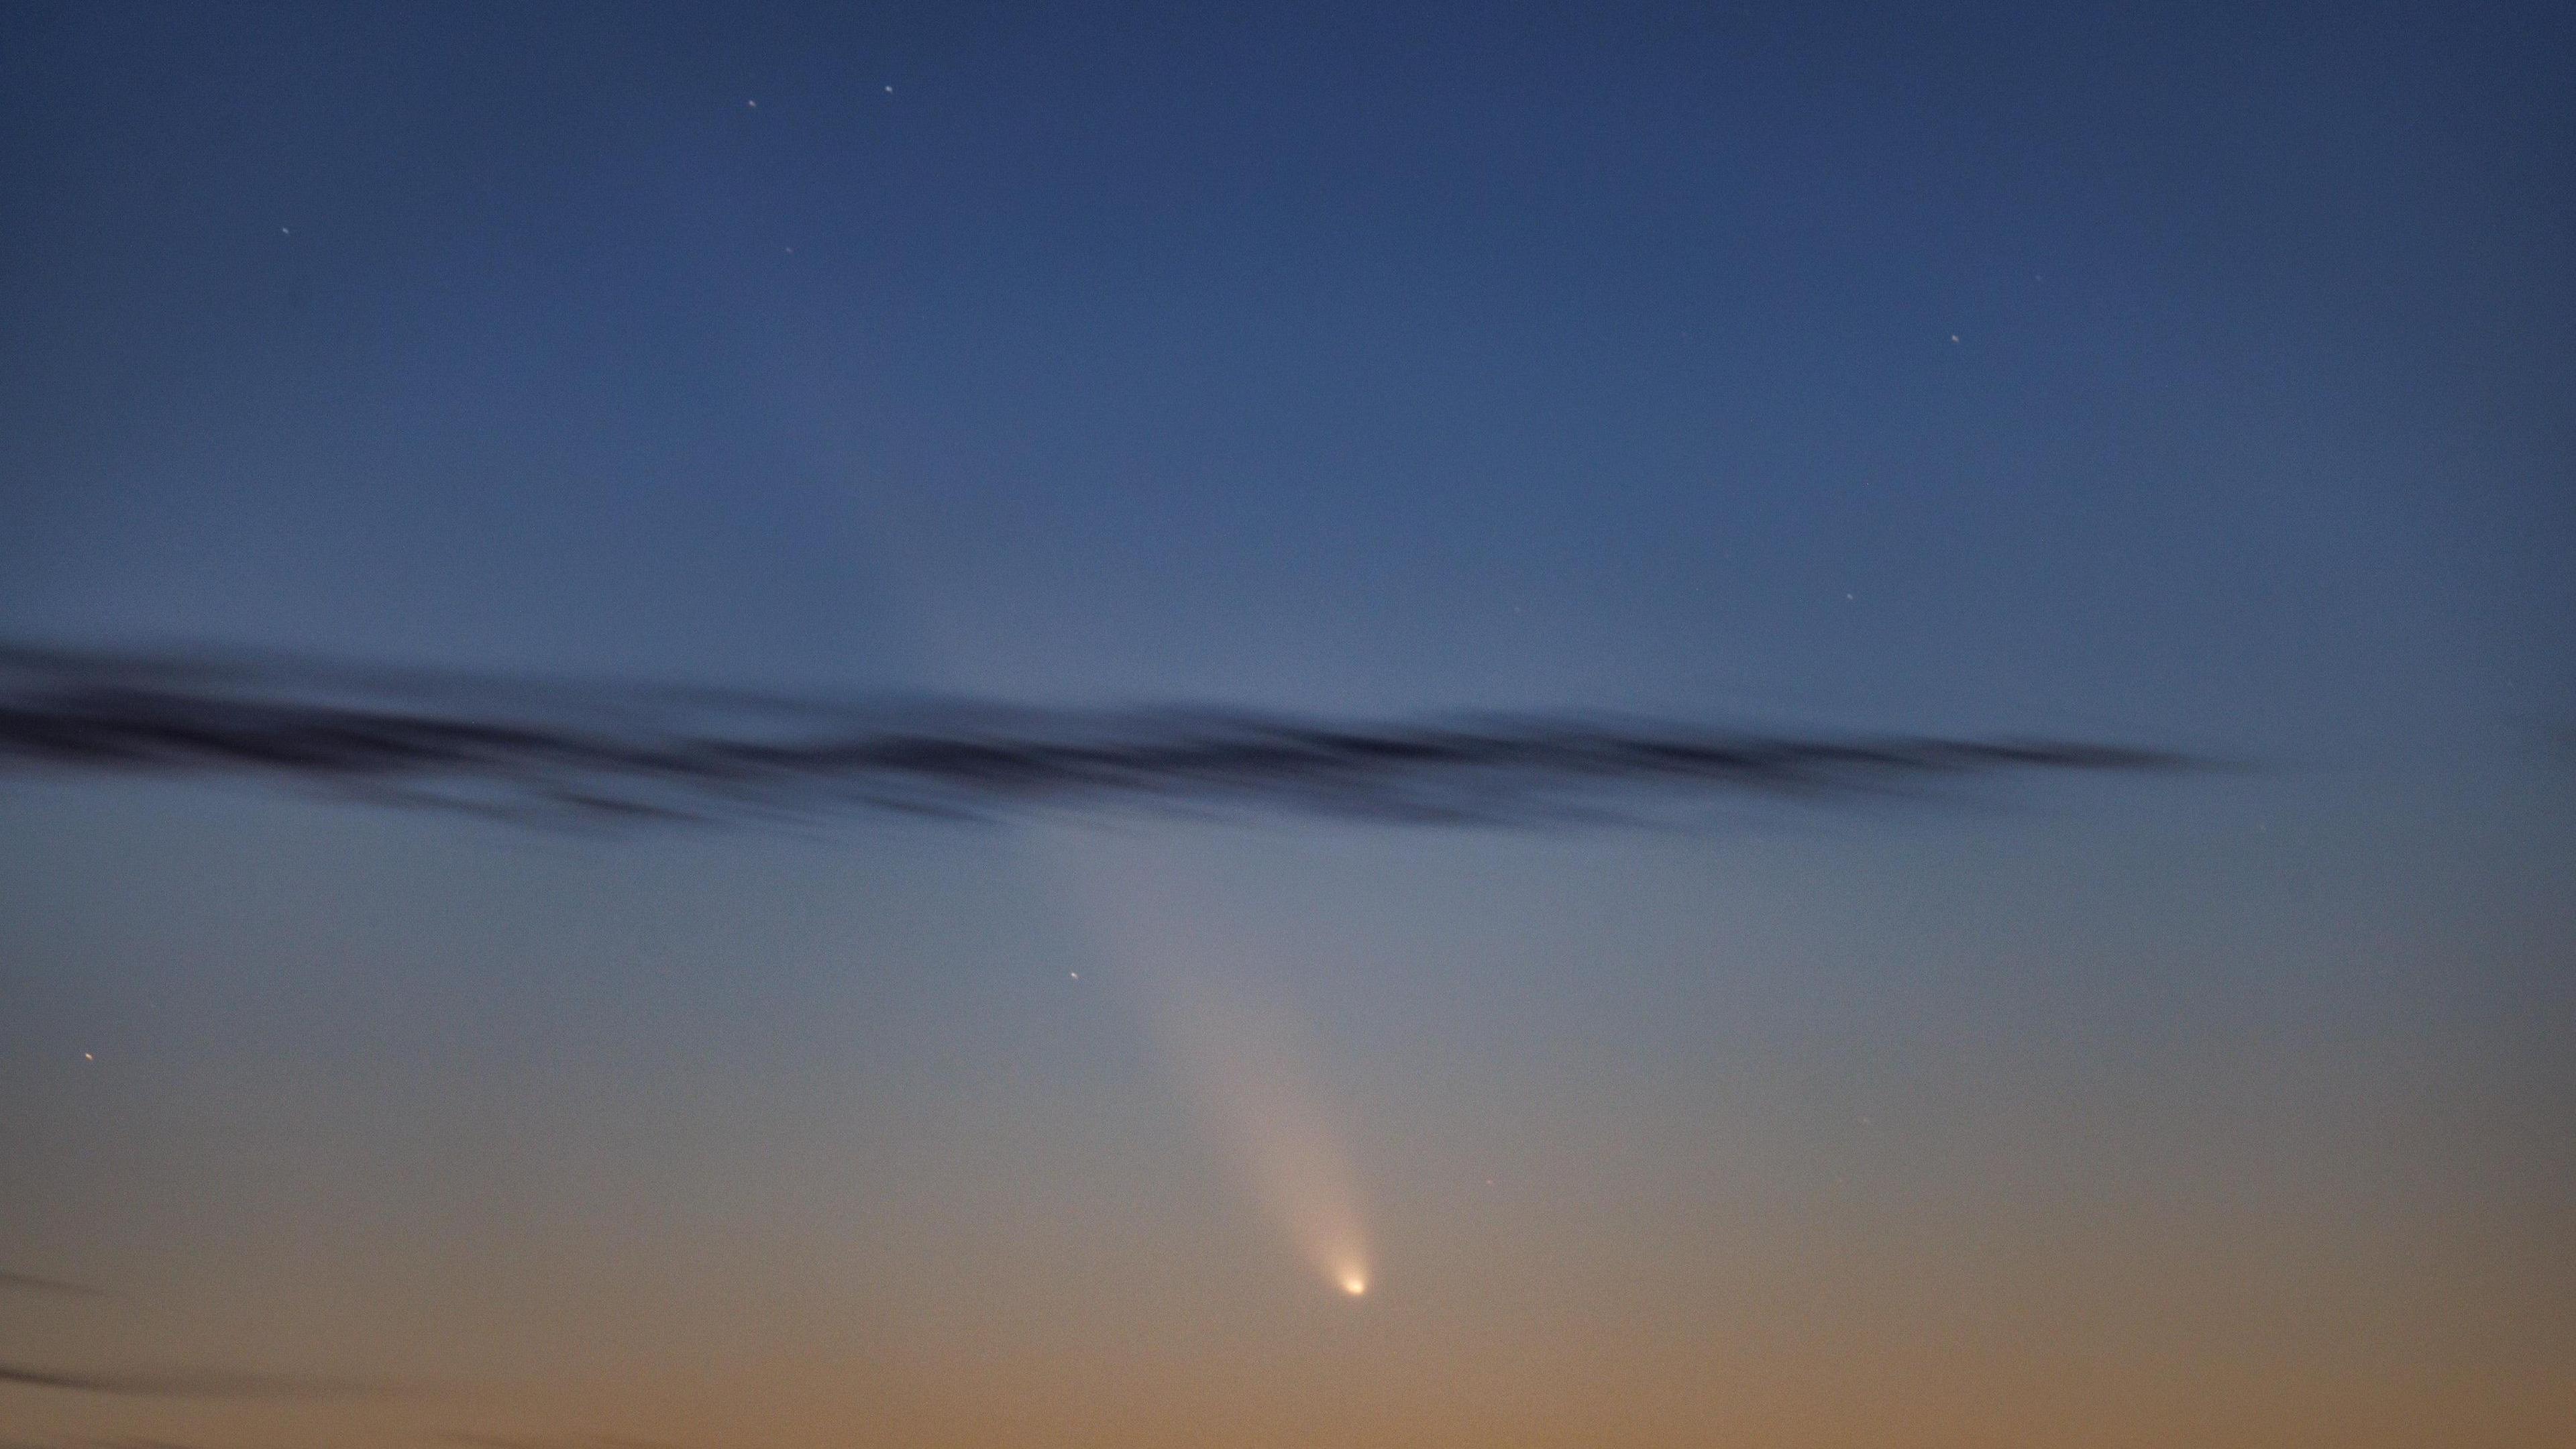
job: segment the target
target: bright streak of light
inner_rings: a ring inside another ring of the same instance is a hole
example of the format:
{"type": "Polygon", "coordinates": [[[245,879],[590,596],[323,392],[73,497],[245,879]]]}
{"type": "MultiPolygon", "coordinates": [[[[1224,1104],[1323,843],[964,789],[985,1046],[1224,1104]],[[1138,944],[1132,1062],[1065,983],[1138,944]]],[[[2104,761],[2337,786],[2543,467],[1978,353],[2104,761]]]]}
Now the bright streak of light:
{"type": "Polygon", "coordinates": [[[1079,909],[1124,966],[1166,1051],[1216,1139],[1231,1152],[1255,1203],[1271,1217],[1319,1275],[1353,1298],[1367,1293],[1371,1260],[1354,1175],[1340,1128],[1297,1045],[1299,1026],[1232,964],[1241,958],[1172,885],[1184,875],[1172,862],[1116,861],[1095,846],[1055,853],[1079,909]]]}

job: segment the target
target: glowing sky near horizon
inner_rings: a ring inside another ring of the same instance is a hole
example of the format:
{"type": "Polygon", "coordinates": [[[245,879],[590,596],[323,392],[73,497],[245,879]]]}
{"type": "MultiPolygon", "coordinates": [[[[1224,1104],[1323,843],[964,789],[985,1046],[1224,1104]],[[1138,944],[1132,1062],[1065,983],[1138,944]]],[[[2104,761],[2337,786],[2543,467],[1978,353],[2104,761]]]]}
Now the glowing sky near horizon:
{"type": "MultiPolygon", "coordinates": [[[[0,647],[265,651],[386,672],[1015,706],[1053,723],[1180,705],[1270,721],[1670,720],[1805,739],[2090,740],[2179,753],[2210,769],[1973,772],[1928,791],[1800,787],[1677,820],[1405,825],[1317,810],[1305,775],[1258,807],[934,820],[710,791],[712,824],[629,829],[369,807],[317,775],[239,772],[319,717],[227,738],[229,772],[182,779],[0,766],[0,1441],[259,1449],[431,1446],[1692,1446],[2549,1445],[2576,1416],[2576,508],[2567,402],[2576,368],[2576,20],[2541,4],[2096,13],[2077,7],[1276,8],[532,6],[8,6],[0,24],[0,647]]],[[[555,784],[553,735],[470,781],[555,784]]]]}

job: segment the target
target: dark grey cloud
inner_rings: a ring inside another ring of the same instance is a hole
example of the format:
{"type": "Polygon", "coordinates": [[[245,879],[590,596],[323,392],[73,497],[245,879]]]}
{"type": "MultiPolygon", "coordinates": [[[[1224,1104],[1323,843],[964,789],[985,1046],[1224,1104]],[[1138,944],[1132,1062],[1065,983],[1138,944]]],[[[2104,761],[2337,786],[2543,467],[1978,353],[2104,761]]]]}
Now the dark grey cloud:
{"type": "Polygon", "coordinates": [[[0,1292],[14,1292],[50,1296],[81,1298],[106,1298],[112,1296],[104,1290],[66,1281],[0,1269],[0,1292]]]}
{"type": "Polygon", "coordinates": [[[245,777],[298,785],[369,800],[563,821],[731,821],[875,811],[990,819],[1038,810],[1122,809],[1315,815],[1421,823],[1513,825],[1652,818],[1725,796],[1832,802],[1908,793],[1961,778],[2041,772],[2145,772],[2192,765],[2178,754],[2100,742],[1727,730],[1579,715],[1520,715],[1386,723],[1177,708],[1068,712],[937,701],[860,706],[715,691],[529,683],[239,656],[125,656],[0,646],[0,770],[245,777]]]}
{"type": "Polygon", "coordinates": [[[47,1440],[0,1439],[0,1449],[201,1449],[201,1446],[170,1440],[127,1436],[113,1437],[70,1437],[47,1440]]]}
{"type": "Polygon", "coordinates": [[[50,1369],[0,1363],[0,1384],[118,1396],[220,1398],[306,1398],[355,1396],[391,1392],[391,1386],[367,1381],[265,1374],[220,1370],[181,1370],[134,1372],[88,1372],[50,1369]]]}
{"type": "Polygon", "coordinates": [[[510,1434],[465,1434],[461,1430],[439,1436],[450,1444],[476,1444],[481,1449],[676,1449],[660,1439],[623,1439],[615,1434],[568,1434],[564,1436],[514,1436],[510,1434]]]}
{"type": "Polygon", "coordinates": [[[24,1440],[0,1440],[0,1449],[203,1449],[199,1446],[185,1442],[154,1438],[127,1436],[104,1437],[90,1436],[42,1441],[24,1440]]]}

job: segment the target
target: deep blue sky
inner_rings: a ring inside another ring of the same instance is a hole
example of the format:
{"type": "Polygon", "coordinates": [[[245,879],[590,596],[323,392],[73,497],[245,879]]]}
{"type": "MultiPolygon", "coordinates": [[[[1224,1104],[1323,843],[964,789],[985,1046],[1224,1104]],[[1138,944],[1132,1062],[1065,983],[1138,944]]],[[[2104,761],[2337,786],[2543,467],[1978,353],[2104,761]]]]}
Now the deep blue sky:
{"type": "Polygon", "coordinates": [[[234,638],[470,662],[868,684],[934,678],[1046,696],[1174,691],[1404,705],[1601,699],[1805,707],[1921,721],[2076,712],[2102,727],[2237,723],[2284,742],[2564,713],[2571,587],[2569,194],[2563,22],[2545,10],[2108,20],[2033,13],[1846,18],[1509,12],[1478,26],[1369,8],[1336,18],[1012,17],[937,5],[907,17],[449,6],[405,18],[288,11],[20,11],[8,51],[9,618],[22,634],[234,638]]]}
{"type": "MultiPolygon", "coordinates": [[[[1706,838],[1526,838],[1275,825],[1054,835],[883,825],[797,838],[563,839],[230,791],[19,782],[0,788],[0,1098],[0,1262],[199,1303],[162,1358],[221,1358],[231,1317],[275,1325],[267,1358],[390,1373],[412,1355],[472,1375],[593,1307],[643,1324],[708,1322],[633,1285],[674,1242],[722,1259],[744,1378],[707,1403],[783,1403],[769,1441],[852,1432],[790,1365],[918,1353],[881,1393],[916,1438],[1008,1436],[942,1376],[999,1361],[1029,1433],[1095,1373],[1089,1424],[1278,1422],[1311,1384],[1380,1372],[1321,1433],[1351,1442],[1493,1439],[1461,1406],[1609,1322],[1636,1327],[1633,1441],[1878,1434],[1816,1368],[1987,1305],[1999,1347],[1897,1372],[1885,1412],[2065,1441],[2126,1394],[2219,1405],[2167,1437],[2267,1443],[2313,1392],[2368,1433],[2461,1422],[2444,1386],[2488,1325],[2528,1348],[2575,1336],[2542,1247],[2569,1223],[2569,733],[2576,711],[2576,21],[2555,5],[1757,7],[999,9],[952,6],[15,6],[0,14],[0,638],[59,644],[246,646],[485,670],[1081,704],[1177,700],[1337,714],[1534,706],[1900,731],[2052,732],[2203,752],[2257,767],[2226,779],[2056,788],[1991,812],[1804,818],[1706,838]],[[1302,1031],[1375,1200],[1390,1279],[1414,1255],[1413,1338],[1280,1347],[1248,1308],[1281,1273],[1116,987],[1118,940],[1215,940],[1302,1031]],[[741,1185],[775,1177],[879,1226],[847,1259],[776,1254],[841,1220],[741,1185]],[[1202,1410],[1190,1324],[1278,1364],[1202,1410]],[[1479,1220],[1440,1193],[1509,1160],[1558,1185],[1479,1220]],[[1864,1172],[1840,1133],[1905,1101],[1941,1110],[1864,1172]],[[1723,1302],[1818,1313],[1811,1338],[1746,1346],[1723,1302]],[[2062,1340],[2098,1348],[2099,1396],[2034,1397],[2062,1340]],[[887,1306],[929,1263],[996,1275],[938,1309],[887,1306]],[[1780,1400],[1733,1399],[1684,1364],[1702,1339],[1780,1400]],[[1138,1227],[1074,1271],[1048,1222],[1138,1227]],[[2013,1298],[2058,1253],[2102,1303],[2013,1298]],[[2228,1296],[2248,1272],[2316,1310],[2272,1321],[2228,1296]],[[1720,1241],[1766,1267],[1759,1292],[1672,1245],[1720,1241]],[[2232,1331],[2288,1346],[2274,1376],[2228,1369],[2232,1331]],[[2412,1389],[2338,1401],[2318,1387],[2395,1365],[2412,1389]],[[1163,879],[1186,926],[1101,897],[1163,879]],[[2409,1253],[2462,1232],[2489,1246],[2469,1267],[2409,1253]],[[885,1336],[865,1354],[813,1324],[857,1315],[885,1336]],[[1730,1292],[1656,1286],[1677,1252],[1730,1292]],[[340,1255],[288,1270],[298,1233],[340,1255]]],[[[657,1413],[606,1389],[492,1406],[468,1430],[652,1433],[657,1413]]],[[[0,1361],[60,1361],[119,1341],[0,1301],[0,1361]]],[[[1600,1442],[1584,1391],[1537,1388],[1529,1442],[1600,1442]]],[[[2509,1368],[2489,1443],[2565,1401],[2564,1378],[2509,1368]]],[[[596,1348],[605,1384],[706,1345],[641,1329],[596,1348]]],[[[60,1409],[59,1432],[145,1432],[115,1403],[60,1409]]]]}

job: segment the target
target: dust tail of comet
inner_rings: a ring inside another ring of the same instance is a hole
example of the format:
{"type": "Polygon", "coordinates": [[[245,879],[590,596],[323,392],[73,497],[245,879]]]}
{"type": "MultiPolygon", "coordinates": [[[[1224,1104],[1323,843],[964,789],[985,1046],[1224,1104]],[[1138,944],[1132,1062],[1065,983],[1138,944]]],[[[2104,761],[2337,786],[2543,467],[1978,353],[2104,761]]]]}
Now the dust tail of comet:
{"type": "Polygon", "coordinates": [[[1153,982],[1155,1027],[1195,1091],[1214,1132],[1234,1150],[1249,1187],[1315,1269],[1353,1297],[1364,1293],[1369,1280],[1369,1253],[1348,1158],[1318,1092],[1293,1050],[1294,1026],[1282,1013],[1259,1002],[1248,984],[1219,975],[1217,967],[1175,964],[1153,982]]]}
{"type": "Polygon", "coordinates": [[[1292,1014],[1267,999],[1252,975],[1167,887],[1172,872],[1132,860],[1112,860],[1094,843],[1082,850],[1059,838],[1044,851],[1052,874],[1071,893],[1078,916],[1142,997],[1146,1021],[1209,1131],[1228,1155],[1254,1201],[1323,1280],[1353,1298],[1367,1293],[1376,1270],[1354,1171],[1331,1107],[1296,1045],[1301,1033],[1292,1014]]]}

